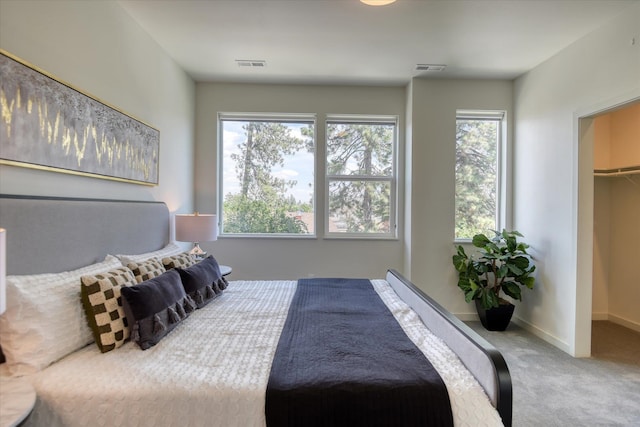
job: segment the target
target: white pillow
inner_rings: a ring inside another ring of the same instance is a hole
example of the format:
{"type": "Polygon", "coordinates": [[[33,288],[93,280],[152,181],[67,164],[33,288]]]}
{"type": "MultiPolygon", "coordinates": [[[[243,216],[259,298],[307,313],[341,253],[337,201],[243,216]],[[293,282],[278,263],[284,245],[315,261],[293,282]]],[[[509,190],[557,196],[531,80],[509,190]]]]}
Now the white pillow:
{"type": "Polygon", "coordinates": [[[135,255],[126,255],[120,254],[116,255],[120,260],[125,267],[130,263],[137,263],[145,261],[151,258],[156,258],[160,259],[182,253],[184,250],[180,247],[174,242],[170,242],[167,246],[159,250],[151,252],[135,255]]]}
{"type": "Polygon", "coordinates": [[[42,369],[54,362],[94,341],[92,333],[85,316],[80,297],[80,276],[98,274],[122,266],[116,257],[108,255],[103,262],[94,264],[70,272],[15,276],[6,276],[7,294],[7,310],[0,318],[0,344],[5,355],[9,371],[13,375],[27,375],[42,369]]]}

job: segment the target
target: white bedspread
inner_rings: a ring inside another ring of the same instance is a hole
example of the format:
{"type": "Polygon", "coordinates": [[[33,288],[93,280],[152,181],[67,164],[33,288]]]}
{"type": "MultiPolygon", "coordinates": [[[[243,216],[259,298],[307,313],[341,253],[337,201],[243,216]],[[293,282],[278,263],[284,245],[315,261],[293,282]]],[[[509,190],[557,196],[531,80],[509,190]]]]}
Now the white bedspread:
{"type": "MultiPolygon", "coordinates": [[[[38,395],[36,406],[26,425],[45,426],[232,426],[245,427],[265,425],[264,400],[272,360],[295,288],[295,281],[234,281],[221,296],[202,309],[194,312],[156,346],[143,352],[132,341],[112,352],[101,354],[94,344],[63,359],[31,378],[38,395]]],[[[374,286],[411,338],[430,359],[445,381],[449,392],[456,426],[489,426],[502,425],[499,416],[478,384],[453,353],[424,327],[417,316],[401,301],[385,281],[375,280],[374,286]]]]}

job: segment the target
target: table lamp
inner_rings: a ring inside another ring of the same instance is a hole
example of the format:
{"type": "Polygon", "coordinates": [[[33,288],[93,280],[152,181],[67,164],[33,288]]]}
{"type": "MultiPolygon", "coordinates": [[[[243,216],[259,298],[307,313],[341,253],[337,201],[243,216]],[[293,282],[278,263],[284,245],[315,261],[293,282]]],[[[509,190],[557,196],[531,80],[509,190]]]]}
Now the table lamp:
{"type": "Polygon", "coordinates": [[[200,214],[197,211],[193,214],[175,214],[175,235],[177,241],[193,242],[194,246],[189,253],[196,258],[204,258],[207,254],[199,247],[199,242],[209,241],[213,241],[217,240],[217,216],[209,214],[200,214]]]}

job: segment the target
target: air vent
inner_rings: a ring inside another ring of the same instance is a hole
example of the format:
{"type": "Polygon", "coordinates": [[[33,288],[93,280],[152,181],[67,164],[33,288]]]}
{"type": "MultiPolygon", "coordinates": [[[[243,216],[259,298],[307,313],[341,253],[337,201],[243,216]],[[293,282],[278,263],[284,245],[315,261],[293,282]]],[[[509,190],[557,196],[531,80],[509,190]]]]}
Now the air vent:
{"type": "Polygon", "coordinates": [[[416,69],[416,71],[438,71],[436,72],[443,71],[446,67],[446,65],[438,64],[417,64],[416,69]]]}
{"type": "Polygon", "coordinates": [[[238,66],[241,67],[248,67],[261,68],[266,67],[266,61],[264,60],[235,60],[238,66]]]}

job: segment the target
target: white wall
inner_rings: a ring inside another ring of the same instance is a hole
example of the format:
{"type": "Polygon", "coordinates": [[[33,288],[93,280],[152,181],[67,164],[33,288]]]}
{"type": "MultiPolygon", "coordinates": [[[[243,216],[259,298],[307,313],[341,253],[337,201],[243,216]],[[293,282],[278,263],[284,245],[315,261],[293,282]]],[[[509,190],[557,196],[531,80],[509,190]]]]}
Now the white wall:
{"type": "MultiPolygon", "coordinates": [[[[366,114],[397,115],[400,119],[398,126],[400,146],[404,140],[404,122],[405,90],[401,87],[314,86],[200,83],[196,87],[196,210],[205,213],[215,213],[217,208],[217,113],[225,112],[317,113],[318,123],[316,133],[318,141],[324,141],[323,121],[326,114],[366,114]]],[[[233,266],[233,279],[294,279],[311,276],[334,276],[383,278],[387,268],[403,269],[402,239],[389,241],[379,240],[331,240],[322,238],[323,222],[320,216],[316,229],[319,237],[312,239],[269,238],[220,238],[217,242],[201,243],[202,248],[213,253],[220,262],[233,266]]],[[[324,193],[324,183],[321,173],[316,173],[317,210],[323,211],[324,193]]],[[[323,149],[318,149],[316,159],[316,171],[321,171],[323,149]]],[[[400,209],[398,217],[402,219],[403,191],[400,187],[400,209]]],[[[402,236],[401,227],[397,232],[402,236]]]]}
{"type": "Polygon", "coordinates": [[[0,165],[0,193],[21,194],[165,201],[171,210],[191,211],[193,202],[193,141],[195,84],[132,19],[117,3],[98,1],[55,1],[0,1],[0,48],[46,71],[80,89],[121,109],[160,130],[160,169],[158,186],[147,186],[4,165],[0,165]]]}
{"type": "Polygon", "coordinates": [[[514,101],[516,126],[514,160],[514,226],[527,236],[535,251],[539,266],[537,289],[522,305],[518,316],[537,333],[571,354],[582,356],[590,354],[590,339],[593,209],[593,146],[581,153],[578,146],[579,136],[578,117],[595,113],[609,106],[637,97],[640,90],[640,4],[614,21],[583,38],[516,80],[514,101]],[[588,175],[589,181],[580,179],[579,171],[584,176],[588,175]]]}
{"type": "Polygon", "coordinates": [[[411,86],[411,103],[407,115],[411,117],[412,127],[412,139],[406,143],[412,147],[407,161],[412,172],[410,179],[412,183],[407,198],[410,202],[411,234],[407,240],[407,256],[411,258],[410,276],[412,281],[448,309],[464,319],[477,319],[474,306],[466,303],[462,292],[457,286],[457,274],[452,265],[452,256],[455,252],[454,239],[455,165],[456,109],[501,110],[507,111],[507,136],[509,145],[512,138],[512,82],[489,80],[435,80],[413,79],[411,86]]]}

